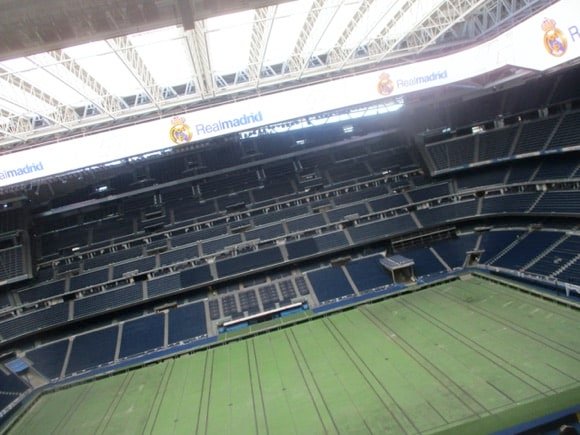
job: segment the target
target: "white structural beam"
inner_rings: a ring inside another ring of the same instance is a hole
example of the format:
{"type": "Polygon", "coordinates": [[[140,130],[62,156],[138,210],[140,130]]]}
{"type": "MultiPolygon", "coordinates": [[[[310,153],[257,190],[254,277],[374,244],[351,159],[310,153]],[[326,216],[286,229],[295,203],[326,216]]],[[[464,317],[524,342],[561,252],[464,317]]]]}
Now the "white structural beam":
{"type": "Polygon", "coordinates": [[[248,64],[248,78],[250,82],[259,82],[260,74],[263,66],[263,62],[272,28],[274,18],[277,10],[277,5],[268,7],[256,9],[254,15],[254,21],[250,43],[250,50],[248,64]]]}
{"type": "Polygon", "coordinates": [[[340,3],[335,5],[333,14],[327,22],[325,28],[318,38],[316,43],[312,44],[312,47],[309,54],[305,56],[303,56],[300,71],[296,77],[299,81],[309,67],[312,61],[316,66],[322,66],[323,64],[319,57],[314,55],[321,40],[326,33],[328,29],[338,13],[343,4],[346,0],[341,0],[340,3]]]}
{"type": "Polygon", "coordinates": [[[396,51],[404,51],[419,52],[423,50],[443,34],[455,24],[476,8],[487,0],[447,0],[442,2],[429,14],[423,19],[418,22],[410,29],[405,34],[393,39],[388,40],[377,61],[380,62],[392,53],[396,51]]]}
{"type": "Polygon", "coordinates": [[[368,45],[369,57],[375,57],[382,54],[387,48],[387,40],[392,29],[401,18],[411,10],[415,5],[419,4],[421,0],[406,0],[401,5],[399,9],[389,20],[385,25],[379,35],[372,41],[368,45]]]}
{"type": "Polygon", "coordinates": [[[203,20],[194,22],[193,29],[185,31],[185,35],[190,57],[194,67],[195,77],[196,93],[200,95],[203,99],[209,98],[215,95],[215,89],[212,71],[210,61],[208,47],[205,31],[205,23],[203,20]]]}
{"type": "Polygon", "coordinates": [[[448,0],[442,5],[423,21],[419,27],[410,32],[406,39],[406,50],[413,50],[417,49],[419,53],[434,43],[457,23],[464,20],[466,16],[488,0],[472,0],[452,1],[448,0]]]}
{"type": "Polygon", "coordinates": [[[16,139],[20,141],[25,140],[32,130],[33,127],[31,119],[15,115],[3,109],[0,109],[0,134],[16,139]]]}
{"type": "Polygon", "coordinates": [[[71,107],[66,105],[47,93],[22,79],[15,74],[9,72],[0,67],[0,78],[12,86],[25,94],[29,94],[38,100],[53,108],[50,113],[38,113],[37,109],[31,107],[27,107],[22,104],[2,96],[0,98],[10,105],[20,107],[24,112],[35,113],[70,131],[70,124],[79,122],[79,117],[75,110],[71,107]]]}
{"type": "Polygon", "coordinates": [[[310,36],[318,18],[326,3],[326,0],[313,0],[312,4],[299,35],[291,55],[287,63],[290,72],[299,71],[303,69],[303,65],[307,63],[308,59],[303,59],[303,50],[310,36]]]}
{"type": "Polygon", "coordinates": [[[128,69],[141,86],[144,92],[149,98],[152,103],[159,109],[163,96],[162,90],[157,84],[151,73],[140,55],[127,36],[123,36],[106,41],[118,57],[128,69]]]}
{"type": "Polygon", "coordinates": [[[333,48],[329,51],[327,63],[334,64],[334,63],[343,61],[345,54],[352,51],[344,48],[345,45],[352,33],[357,27],[364,16],[365,16],[369,9],[376,0],[364,0],[358,8],[350,22],[346,26],[333,48]]]}
{"type": "MultiPolygon", "coordinates": [[[[115,119],[116,113],[127,107],[125,103],[119,98],[110,94],[108,90],[90,74],[83,68],[71,57],[62,50],[54,50],[47,53],[77,78],[99,97],[98,102],[85,96],[86,100],[90,101],[104,113],[115,119]]],[[[47,69],[46,71],[50,73],[47,69]]]]}
{"type": "Polygon", "coordinates": [[[555,3],[560,0],[488,0],[473,12],[466,20],[461,30],[460,37],[473,39],[501,31],[504,25],[512,26],[531,15],[555,3]]]}

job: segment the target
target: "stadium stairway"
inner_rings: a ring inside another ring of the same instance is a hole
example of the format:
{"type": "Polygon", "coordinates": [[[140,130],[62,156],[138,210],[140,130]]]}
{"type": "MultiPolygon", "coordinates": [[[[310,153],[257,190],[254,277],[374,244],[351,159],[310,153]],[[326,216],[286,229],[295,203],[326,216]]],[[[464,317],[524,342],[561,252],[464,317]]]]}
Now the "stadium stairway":
{"type": "Polygon", "coordinates": [[[578,254],[572,259],[567,262],[553,273],[549,276],[552,277],[556,277],[556,278],[561,274],[565,272],[571,267],[576,266],[574,265],[580,264],[580,254],[578,254]]]}
{"type": "Polygon", "coordinates": [[[436,248],[430,247],[429,249],[435,257],[445,268],[448,272],[451,271],[451,268],[447,263],[435,249],[436,248]]]}
{"type": "Polygon", "coordinates": [[[505,255],[522,240],[530,234],[529,232],[519,236],[511,243],[502,250],[495,256],[487,261],[487,264],[493,264],[498,260],[502,258],[505,255]]]}
{"type": "Polygon", "coordinates": [[[542,192],[541,192],[533,202],[529,208],[526,212],[531,212],[544,196],[547,193],[544,191],[542,192]]]}
{"type": "Polygon", "coordinates": [[[533,266],[544,257],[551,252],[561,244],[567,239],[569,238],[569,235],[565,233],[562,237],[557,240],[551,245],[541,252],[523,267],[522,270],[526,270],[532,267],[533,266]]]}

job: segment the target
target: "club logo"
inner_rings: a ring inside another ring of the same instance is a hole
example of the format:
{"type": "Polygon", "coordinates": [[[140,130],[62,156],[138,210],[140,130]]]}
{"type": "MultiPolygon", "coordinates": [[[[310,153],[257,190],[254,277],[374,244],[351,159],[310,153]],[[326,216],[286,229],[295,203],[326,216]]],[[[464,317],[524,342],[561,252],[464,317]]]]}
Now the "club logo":
{"type": "Polygon", "coordinates": [[[544,37],[544,43],[546,51],[553,56],[560,57],[565,54],[567,47],[568,43],[566,38],[564,34],[561,30],[557,28],[555,20],[546,18],[543,21],[541,26],[543,31],[545,32],[544,37]]]}
{"type": "Polygon", "coordinates": [[[177,116],[172,119],[172,126],[169,132],[170,139],[176,144],[180,144],[185,143],[191,141],[192,137],[192,133],[190,127],[186,123],[185,118],[177,116]]]}
{"type": "Polygon", "coordinates": [[[389,74],[385,73],[382,73],[379,77],[379,81],[377,85],[377,89],[380,94],[386,96],[390,95],[393,92],[395,85],[389,74]]]}

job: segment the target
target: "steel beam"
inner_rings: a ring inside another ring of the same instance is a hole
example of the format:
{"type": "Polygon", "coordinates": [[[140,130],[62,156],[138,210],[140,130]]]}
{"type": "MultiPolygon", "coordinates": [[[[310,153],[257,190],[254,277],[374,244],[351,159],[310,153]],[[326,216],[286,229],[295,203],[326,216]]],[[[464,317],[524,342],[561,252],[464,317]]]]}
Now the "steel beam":
{"type": "Polygon", "coordinates": [[[36,113],[70,131],[70,124],[79,122],[79,116],[73,108],[65,104],[16,75],[0,67],[0,78],[23,93],[28,94],[43,102],[54,109],[51,113],[47,114],[43,113],[38,113],[38,111],[32,108],[2,96],[0,98],[8,103],[19,107],[27,112],[36,113]]]}
{"type": "Polygon", "coordinates": [[[413,51],[416,50],[418,54],[435,42],[458,22],[462,22],[466,16],[488,0],[447,0],[418,26],[409,33],[405,39],[406,45],[405,49],[413,51]]]}
{"type": "Polygon", "coordinates": [[[314,0],[308,13],[293,50],[291,55],[287,62],[288,68],[290,72],[301,71],[304,64],[307,64],[308,60],[303,58],[303,50],[310,36],[322,9],[324,8],[327,0],[314,0]]]}
{"type": "MultiPolygon", "coordinates": [[[[48,54],[84,84],[93,92],[99,96],[99,101],[95,101],[85,96],[86,99],[97,106],[102,112],[113,118],[116,118],[115,114],[127,107],[126,103],[121,99],[111,94],[105,87],[83,68],[71,57],[62,50],[48,51],[48,54]]],[[[48,72],[62,81],[59,77],[45,69],[48,72]]]]}
{"type": "Polygon", "coordinates": [[[338,39],[334,47],[328,52],[327,63],[332,64],[343,62],[347,53],[351,53],[352,50],[345,50],[344,46],[353,32],[357,27],[364,16],[365,16],[369,9],[376,0],[364,0],[358,8],[350,22],[348,23],[338,39]]]}
{"type": "Polygon", "coordinates": [[[209,98],[215,95],[215,86],[211,69],[210,59],[205,31],[205,21],[195,21],[193,29],[185,31],[186,40],[191,60],[193,64],[195,75],[195,82],[197,93],[204,99],[209,98]]]}
{"type": "Polygon", "coordinates": [[[250,82],[259,84],[260,75],[263,65],[265,55],[269,40],[274,18],[277,10],[277,6],[271,6],[269,7],[256,9],[254,15],[254,22],[251,36],[247,75],[250,82]]]}
{"type": "Polygon", "coordinates": [[[144,93],[157,108],[160,109],[160,103],[163,99],[162,89],[158,85],[137,50],[126,36],[116,38],[106,41],[117,56],[128,69],[143,89],[144,93]]]}
{"type": "Polygon", "coordinates": [[[488,0],[467,17],[464,23],[460,23],[457,27],[456,31],[461,38],[474,40],[484,38],[496,34],[505,28],[513,26],[530,16],[551,5],[559,0],[488,0]]]}
{"type": "Polygon", "coordinates": [[[27,135],[31,133],[33,128],[32,124],[32,120],[27,118],[15,115],[3,109],[0,109],[0,117],[6,119],[5,123],[0,123],[0,133],[18,140],[22,141],[26,139],[27,135]]]}

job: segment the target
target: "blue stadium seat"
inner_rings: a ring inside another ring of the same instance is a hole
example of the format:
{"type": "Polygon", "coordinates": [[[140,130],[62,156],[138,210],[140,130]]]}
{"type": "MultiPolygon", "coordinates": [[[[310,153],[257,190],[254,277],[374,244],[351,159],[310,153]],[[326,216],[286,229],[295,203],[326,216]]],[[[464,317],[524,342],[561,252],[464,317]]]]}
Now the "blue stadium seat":
{"type": "Polygon", "coordinates": [[[153,297],[172,292],[176,291],[182,288],[181,285],[181,277],[179,273],[175,273],[171,274],[165,275],[155,278],[152,278],[147,281],[147,291],[149,297],[153,297]]]}
{"type": "Polygon", "coordinates": [[[383,286],[393,283],[391,274],[381,265],[379,261],[381,257],[380,254],[352,261],[345,266],[353,282],[361,293],[383,286]]]}
{"type": "Polygon", "coordinates": [[[67,375],[114,361],[115,353],[117,343],[118,325],[108,327],[74,337],[70,355],[66,370],[67,375]]]}
{"type": "Polygon", "coordinates": [[[354,291],[343,272],[341,268],[335,267],[329,267],[310,272],[307,275],[314,291],[318,299],[321,303],[342,298],[346,296],[354,295],[354,291]]]}
{"type": "Polygon", "coordinates": [[[493,265],[509,269],[518,270],[522,269],[525,265],[541,253],[552,244],[562,237],[562,233],[558,232],[538,231],[530,233],[524,237],[504,255],[492,263],[493,265]]]}
{"type": "Polygon", "coordinates": [[[202,302],[198,302],[180,306],[169,310],[168,315],[168,344],[172,344],[194,338],[202,337],[207,335],[207,331],[205,309],[205,304],[202,302]]]}
{"type": "Polygon", "coordinates": [[[463,267],[467,252],[473,250],[477,241],[478,234],[469,234],[453,239],[436,242],[432,245],[433,248],[451,269],[463,267]]]}
{"type": "Polygon", "coordinates": [[[41,330],[48,327],[59,324],[64,323],[68,320],[69,303],[59,303],[50,307],[17,316],[0,322],[0,334],[3,339],[9,339],[29,333],[41,330]]]}
{"type": "Polygon", "coordinates": [[[559,121],[559,117],[551,117],[553,118],[544,119],[528,122],[523,124],[514,153],[514,155],[525,154],[542,150],[555,127],[559,121]]]}
{"type": "Polygon", "coordinates": [[[576,236],[572,235],[557,246],[545,255],[538,261],[530,267],[525,269],[527,272],[545,276],[549,276],[553,274],[567,263],[576,257],[580,252],[580,236],[576,236]]]}
{"type": "Polygon", "coordinates": [[[49,282],[27,289],[18,292],[19,297],[22,303],[30,303],[36,301],[53,297],[64,293],[65,287],[65,280],[58,280],[49,282]]]}
{"type": "Polygon", "coordinates": [[[109,280],[109,271],[108,267],[104,268],[80,274],[76,276],[71,277],[70,282],[70,290],[72,291],[97,285],[101,284],[109,280]]]}
{"type": "Polygon", "coordinates": [[[272,247],[229,258],[216,262],[216,265],[219,277],[231,276],[240,273],[249,271],[271,265],[274,265],[283,261],[282,255],[278,247],[272,247]]]}
{"type": "Polygon", "coordinates": [[[354,243],[358,243],[375,239],[383,238],[390,235],[401,234],[417,228],[410,215],[402,215],[385,220],[379,221],[366,224],[362,224],[348,229],[348,230],[354,243]]]}
{"type": "Polygon", "coordinates": [[[69,340],[65,339],[42,346],[27,352],[25,357],[30,360],[35,370],[39,372],[48,379],[55,379],[60,377],[67,350],[69,345],[69,340]]]}
{"type": "Polygon", "coordinates": [[[164,345],[164,333],[165,317],[163,313],[158,313],[151,315],[147,315],[124,323],[121,338],[121,345],[119,354],[119,358],[124,358],[163,347],[164,345]]]}
{"type": "Polygon", "coordinates": [[[580,214],[580,191],[548,191],[539,200],[532,210],[532,212],[537,213],[562,214],[580,214]]]}
{"type": "Polygon", "coordinates": [[[415,276],[417,277],[430,275],[441,272],[446,270],[443,265],[427,247],[415,248],[402,250],[399,254],[404,256],[413,260],[415,264],[414,267],[415,276]]]}
{"type": "Polygon", "coordinates": [[[117,288],[100,293],[75,300],[74,305],[74,317],[78,318],[93,314],[98,313],[117,308],[142,300],[143,296],[141,281],[140,282],[117,288]]]}
{"type": "Polygon", "coordinates": [[[483,233],[479,249],[484,250],[484,251],[480,258],[480,263],[486,263],[510,245],[519,236],[524,232],[520,230],[502,230],[500,231],[491,231],[483,233]]]}

